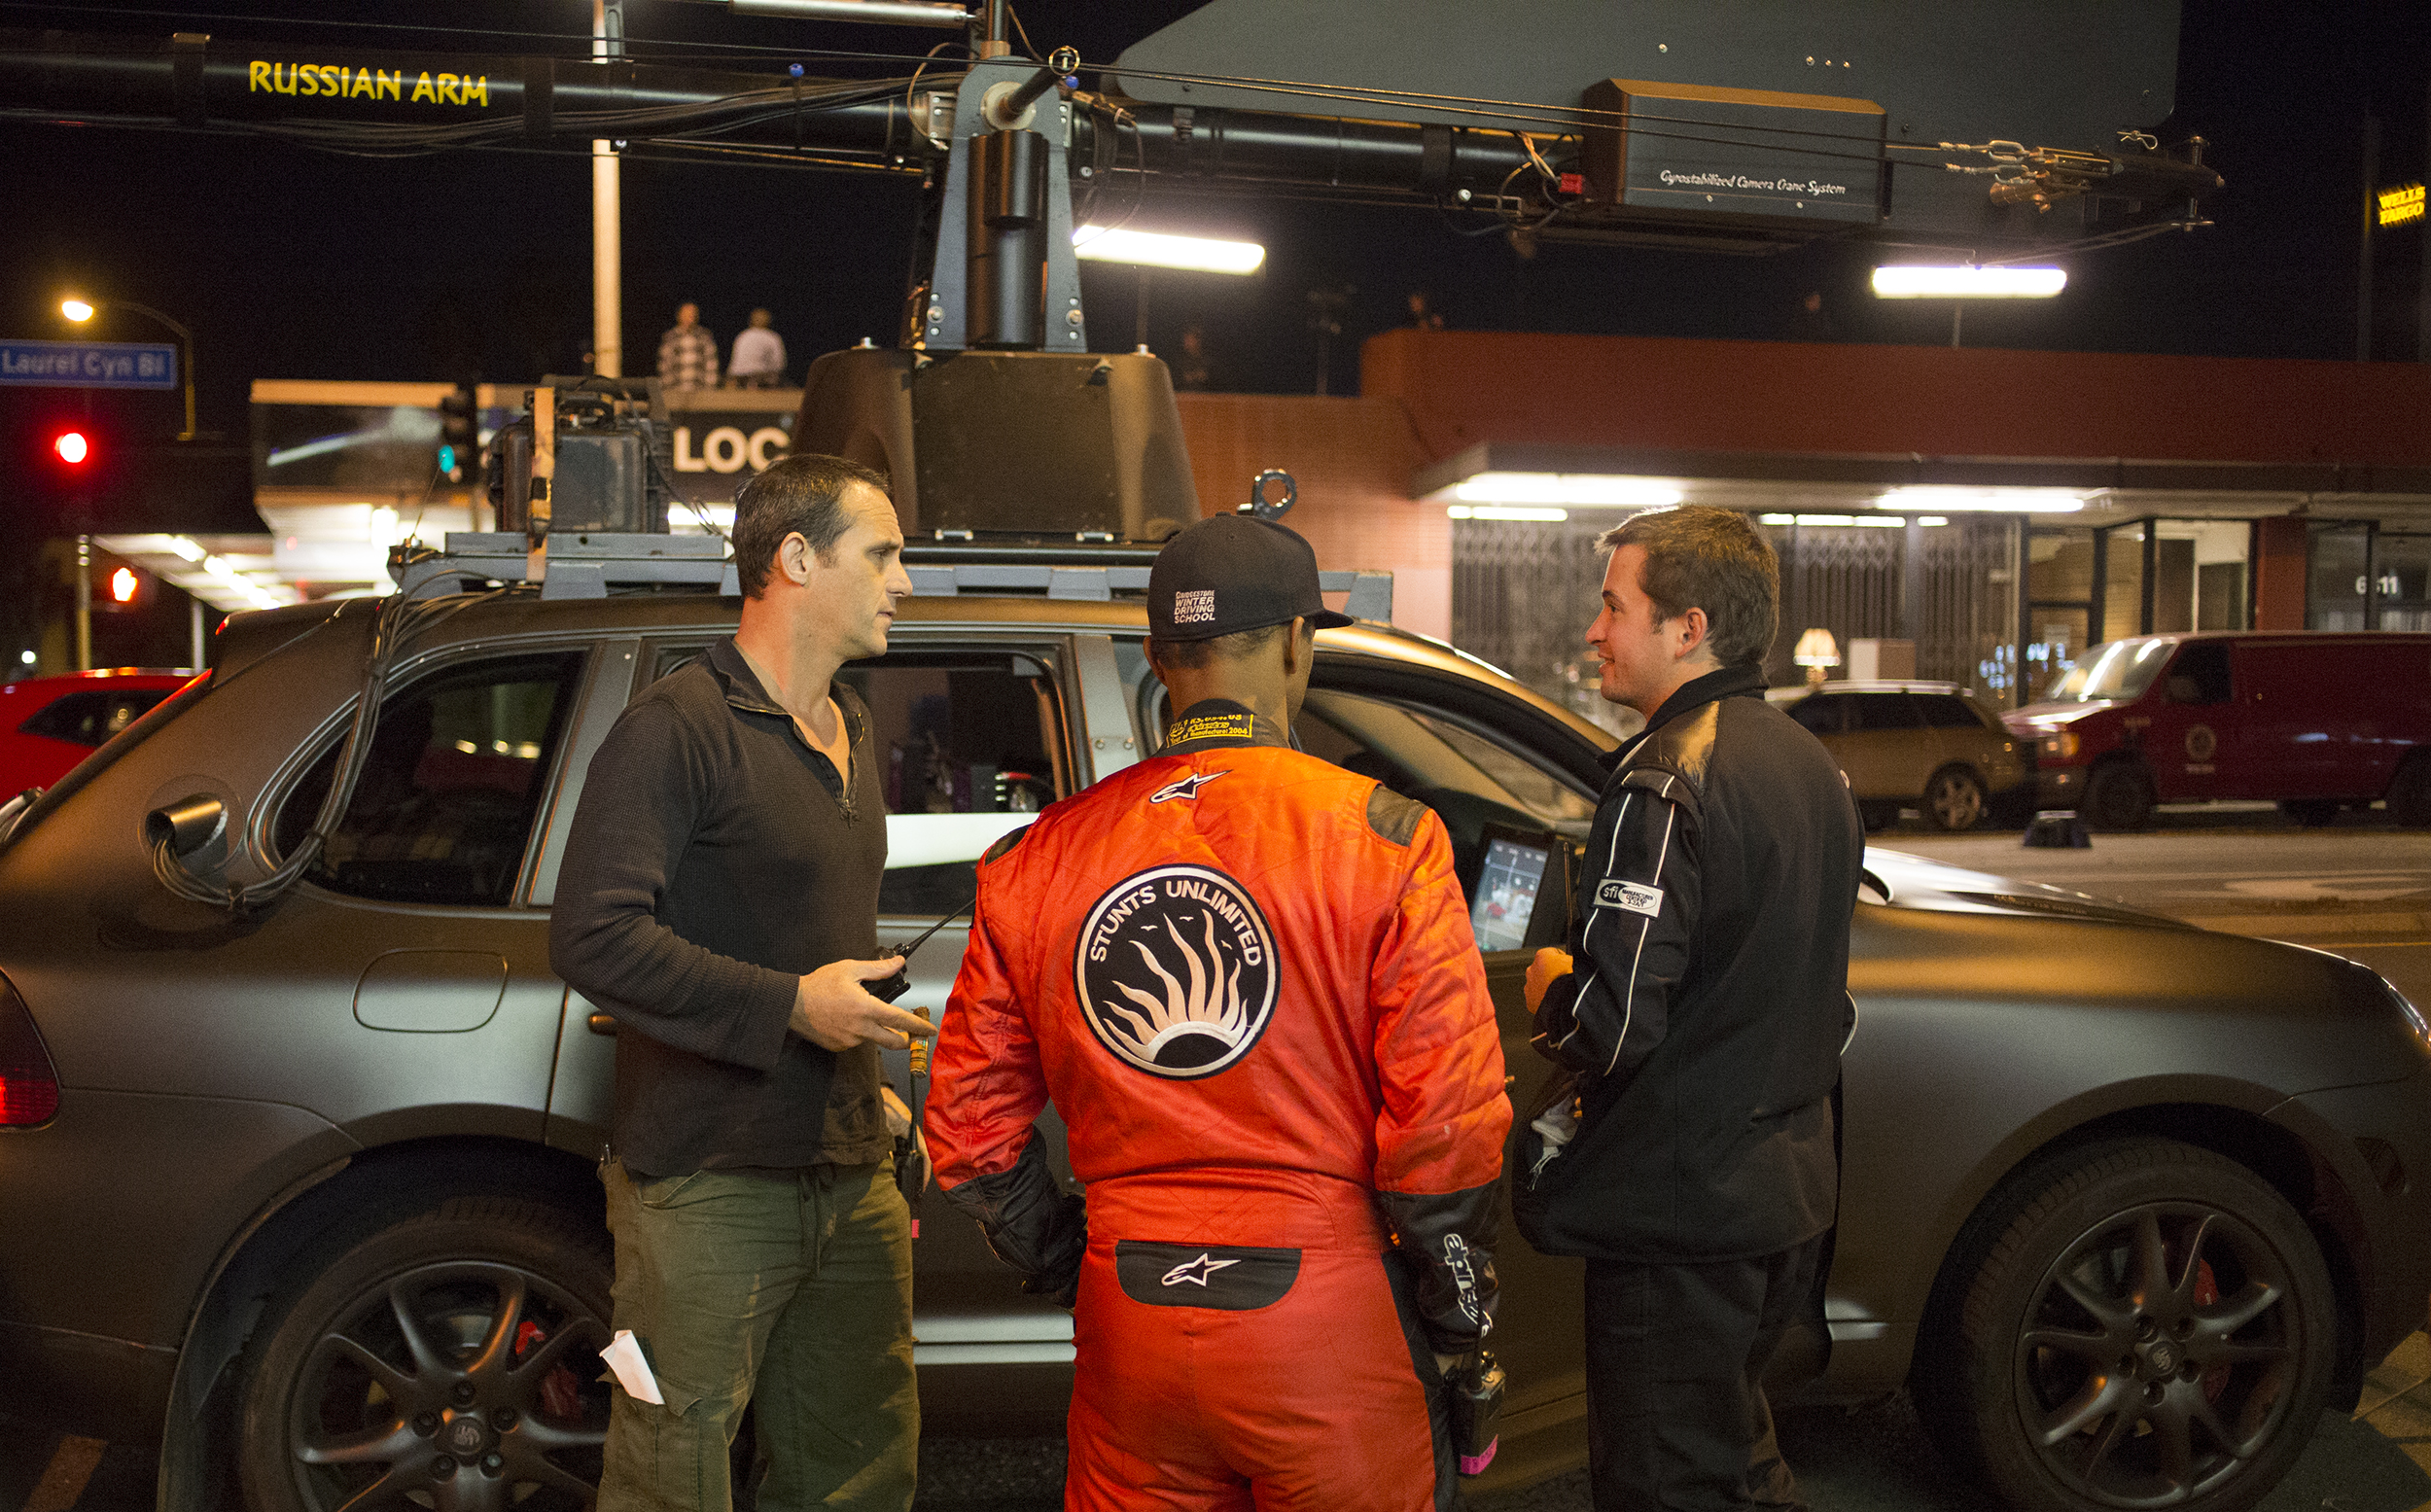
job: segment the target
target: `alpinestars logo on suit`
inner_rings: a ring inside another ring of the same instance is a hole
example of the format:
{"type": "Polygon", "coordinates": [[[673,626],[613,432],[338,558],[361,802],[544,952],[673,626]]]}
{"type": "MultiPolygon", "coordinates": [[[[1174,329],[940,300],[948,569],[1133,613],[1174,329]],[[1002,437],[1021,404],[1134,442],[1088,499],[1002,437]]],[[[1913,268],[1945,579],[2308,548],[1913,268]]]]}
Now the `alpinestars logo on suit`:
{"type": "Polygon", "coordinates": [[[1168,864],[1134,873],[1107,891],[1087,912],[1075,952],[1075,984],[1080,1012],[1100,1044],[1125,1064],[1155,1076],[1184,1080],[1210,1076],[1235,1063],[1254,1045],[1272,1016],[1278,983],[1272,929],[1245,887],[1220,871],[1194,864],[1168,864]]]}

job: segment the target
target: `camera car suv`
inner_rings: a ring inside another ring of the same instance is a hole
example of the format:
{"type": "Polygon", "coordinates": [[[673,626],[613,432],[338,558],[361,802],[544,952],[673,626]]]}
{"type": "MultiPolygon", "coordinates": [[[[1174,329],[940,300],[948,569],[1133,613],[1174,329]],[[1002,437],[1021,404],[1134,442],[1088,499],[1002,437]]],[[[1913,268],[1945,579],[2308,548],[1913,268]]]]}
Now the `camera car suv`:
{"type": "MultiPolygon", "coordinates": [[[[160,1444],[162,1506],[205,1507],[232,1478],[249,1507],[581,1506],[600,1465],[611,1257],[594,1170],[606,1136],[617,1025],[549,973],[546,922],[587,758],[637,693],[735,627],[737,601],[709,590],[552,595],[446,557],[389,599],[316,603],[234,617],[212,667],[33,802],[0,812],[0,1371],[19,1410],[103,1436],[160,1444]]],[[[1843,1062],[1844,1199],[1828,1283],[1775,1365],[1780,1389],[1850,1402],[1909,1389],[1945,1449],[2017,1506],[2245,1505],[2288,1467],[2319,1417],[2422,1319],[2431,1283],[2431,1060],[2421,1017],[2375,973],[2315,952],[2197,931],[2068,894],[1875,852],[1854,925],[1850,987],[1862,1016],[1843,1062]]],[[[891,821],[880,943],[904,943],[970,897],[974,858],[1039,808],[1154,752],[1163,700],[1144,658],[1145,553],[1115,550],[1019,569],[928,548],[885,655],[845,669],[873,713],[891,821]]],[[[1542,1082],[1519,994],[1533,911],[1565,905],[1543,862],[1587,830],[1611,738],[1449,647],[1392,628],[1369,577],[1354,589],[1355,626],[1323,632],[1299,736],[1307,749],[1427,803],[1445,819],[1472,900],[1519,1103],[1542,1082]]],[[[916,1249],[918,1355],[925,1420],[942,1433],[1056,1432],[1074,1357],[1070,1315],[1019,1292],[970,1224],[930,1194],[916,1249]]],[[[1579,1263],[1531,1252],[1506,1222],[1497,1348],[1512,1384],[1493,1483],[1513,1484],[1579,1463],[1585,1454],[1579,1263]]],[[[951,923],[914,955],[907,1004],[943,1012],[963,935],[951,923]]]]}

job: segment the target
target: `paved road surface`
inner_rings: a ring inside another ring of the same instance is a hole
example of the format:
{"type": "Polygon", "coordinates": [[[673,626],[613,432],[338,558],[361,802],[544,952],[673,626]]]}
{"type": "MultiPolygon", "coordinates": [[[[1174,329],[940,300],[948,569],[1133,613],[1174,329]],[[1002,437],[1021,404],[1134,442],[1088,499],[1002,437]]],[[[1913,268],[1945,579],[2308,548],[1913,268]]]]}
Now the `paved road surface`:
{"type": "MultiPolygon", "coordinates": [[[[2266,809],[2165,813],[2153,833],[2096,837],[2089,850],[2025,850],[2015,832],[1942,836],[1908,828],[1878,834],[1873,843],[1963,866],[2072,888],[2230,932],[2333,950],[2370,964],[2419,1003],[2431,1008],[2431,835],[2397,832],[2354,815],[2324,830],[2294,830],[2266,809]]],[[[2431,1512],[2431,1339],[2416,1333],[2374,1375],[2356,1415],[2327,1414],[2308,1452],[2258,1512],[2431,1512]]],[[[1952,1478],[1932,1453],[1904,1398],[1856,1410],[1804,1409],[1781,1414],[1783,1448],[1816,1512],[1984,1512],[1984,1494],[1952,1478]]],[[[0,1420],[0,1512],[134,1512],[151,1504],[152,1467],[146,1457],[122,1448],[58,1437],[0,1420]]],[[[920,1506],[926,1512],[1048,1512],[1060,1506],[1061,1441],[1033,1439],[1002,1442],[937,1441],[923,1447],[920,1506]]],[[[1586,1512],[1584,1474],[1572,1474],[1524,1492],[1476,1500],[1472,1512],[1586,1512]]]]}

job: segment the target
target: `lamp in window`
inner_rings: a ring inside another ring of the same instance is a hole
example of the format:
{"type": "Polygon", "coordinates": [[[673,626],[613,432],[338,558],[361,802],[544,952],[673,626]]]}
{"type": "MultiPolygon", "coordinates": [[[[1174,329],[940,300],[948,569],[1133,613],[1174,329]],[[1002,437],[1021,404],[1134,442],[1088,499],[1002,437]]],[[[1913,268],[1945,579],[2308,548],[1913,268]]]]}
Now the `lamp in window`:
{"type": "Polygon", "coordinates": [[[1802,632],[1793,650],[1792,661],[1806,670],[1807,682],[1812,686],[1818,686],[1825,679],[1825,670],[1842,664],[1834,637],[1826,628],[1811,627],[1802,632]]]}

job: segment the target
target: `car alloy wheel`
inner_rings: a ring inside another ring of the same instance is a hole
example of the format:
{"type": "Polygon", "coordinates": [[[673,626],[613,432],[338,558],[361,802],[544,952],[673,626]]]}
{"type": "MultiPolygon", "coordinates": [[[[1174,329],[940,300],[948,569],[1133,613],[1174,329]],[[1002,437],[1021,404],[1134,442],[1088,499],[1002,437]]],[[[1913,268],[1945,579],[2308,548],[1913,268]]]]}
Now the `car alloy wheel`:
{"type": "Polygon", "coordinates": [[[2179,1507],[2223,1512],[2259,1500],[2301,1453],[2320,1414],[2336,1349],[2331,1284],[2314,1240],[2283,1197],[2254,1175],[2212,1153],[2163,1140],[2089,1145],[2022,1177],[2000,1212],[2016,1213],[1981,1256],[1958,1319],[1958,1347],[1946,1369],[1927,1371],[1935,1435],[2021,1509],[2179,1507]]]}
{"type": "Polygon", "coordinates": [[[571,1218],[534,1203],[462,1198],[375,1234],[344,1252],[296,1294],[272,1323],[246,1387],[240,1464],[249,1505],[307,1512],[382,1508],[548,1509],[585,1507],[594,1501],[610,1401],[596,1352],[608,1343],[608,1258],[571,1218]]]}
{"type": "Polygon", "coordinates": [[[1920,805],[1923,818],[1937,829],[1955,832],[1972,828],[1982,820],[1986,807],[1986,793],[1981,782],[1966,768],[1953,766],[1940,769],[1928,780],[1920,805]]]}

